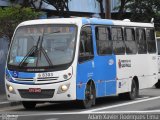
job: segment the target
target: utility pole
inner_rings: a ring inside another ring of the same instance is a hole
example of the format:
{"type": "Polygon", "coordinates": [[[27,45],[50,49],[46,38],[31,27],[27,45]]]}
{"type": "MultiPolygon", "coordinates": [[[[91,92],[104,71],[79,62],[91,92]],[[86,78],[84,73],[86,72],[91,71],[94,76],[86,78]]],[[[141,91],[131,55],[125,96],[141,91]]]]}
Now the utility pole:
{"type": "Polygon", "coordinates": [[[111,19],[111,1],[109,0],[105,0],[106,6],[105,19],[111,19]]]}

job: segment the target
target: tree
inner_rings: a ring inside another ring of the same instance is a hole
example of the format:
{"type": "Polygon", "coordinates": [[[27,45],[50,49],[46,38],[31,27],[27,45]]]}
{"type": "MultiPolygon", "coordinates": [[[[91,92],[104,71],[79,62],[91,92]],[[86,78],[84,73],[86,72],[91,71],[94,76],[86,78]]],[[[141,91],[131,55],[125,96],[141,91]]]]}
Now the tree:
{"type": "Polygon", "coordinates": [[[68,12],[69,11],[68,4],[68,0],[42,0],[45,2],[55,7],[60,17],[68,17],[67,11],[68,12]],[[66,15],[64,11],[66,10],[66,15]]]}
{"type": "Polygon", "coordinates": [[[131,21],[142,22],[150,22],[153,17],[154,19],[154,21],[156,30],[158,30],[159,32],[160,28],[160,22],[159,24],[160,18],[160,4],[159,0],[132,0],[132,1],[129,5],[125,6],[129,9],[130,9],[131,13],[131,21]]]}
{"type": "Polygon", "coordinates": [[[10,6],[12,7],[8,7],[4,8],[5,9],[0,8],[0,26],[4,26],[2,27],[0,27],[0,37],[6,36],[10,38],[10,40],[16,27],[19,23],[27,20],[30,20],[38,18],[41,14],[40,12],[35,12],[33,9],[29,8],[21,8],[21,6],[10,6]]]}
{"type": "Polygon", "coordinates": [[[22,9],[24,7],[31,7],[38,11],[40,11],[43,3],[43,0],[20,0],[22,1],[18,0],[10,0],[10,2],[14,5],[19,4],[17,5],[21,5],[22,9]],[[39,6],[38,7],[34,4],[37,2],[39,2],[39,6]]]}
{"type": "Polygon", "coordinates": [[[100,14],[101,18],[105,18],[104,15],[104,9],[103,4],[103,0],[96,0],[99,2],[101,14],[101,16],[100,14]]]}
{"type": "Polygon", "coordinates": [[[133,21],[137,21],[138,23],[138,21],[145,22],[150,22],[151,18],[155,18],[159,13],[160,9],[160,4],[159,0],[131,0],[130,4],[129,4],[126,6],[129,10],[130,8],[131,14],[132,12],[131,18],[133,21]]]}
{"type": "Polygon", "coordinates": [[[57,10],[59,16],[62,17],[68,17],[68,16],[67,12],[69,11],[68,4],[68,0],[20,0],[22,1],[16,0],[9,0],[14,4],[20,4],[22,8],[23,7],[31,7],[37,11],[41,11],[41,10],[43,3],[46,3],[53,6],[54,8],[55,6],[56,12],[57,10]],[[35,3],[39,3],[39,6],[35,6],[38,5],[35,3]]]}
{"type": "Polygon", "coordinates": [[[140,22],[150,22],[152,18],[156,19],[154,20],[155,26],[157,30],[160,30],[160,22],[159,24],[160,18],[160,4],[159,0],[120,0],[120,6],[114,9],[118,9],[118,19],[124,19],[125,11],[128,10],[130,11],[131,15],[131,21],[140,22]]]}
{"type": "Polygon", "coordinates": [[[118,13],[118,19],[123,19],[123,17],[126,11],[126,5],[132,1],[130,0],[120,0],[120,6],[117,8],[119,8],[118,13]]]}

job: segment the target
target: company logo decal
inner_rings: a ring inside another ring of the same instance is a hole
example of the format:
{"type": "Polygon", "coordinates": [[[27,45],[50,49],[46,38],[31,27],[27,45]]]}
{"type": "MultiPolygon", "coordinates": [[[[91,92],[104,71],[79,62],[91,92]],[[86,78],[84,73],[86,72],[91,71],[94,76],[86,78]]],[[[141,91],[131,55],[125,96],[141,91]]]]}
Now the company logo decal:
{"type": "Polygon", "coordinates": [[[118,63],[119,68],[131,67],[131,60],[120,60],[119,58],[118,63]]]}
{"type": "Polygon", "coordinates": [[[109,60],[109,65],[113,65],[114,64],[114,60],[112,59],[109,60]]]}

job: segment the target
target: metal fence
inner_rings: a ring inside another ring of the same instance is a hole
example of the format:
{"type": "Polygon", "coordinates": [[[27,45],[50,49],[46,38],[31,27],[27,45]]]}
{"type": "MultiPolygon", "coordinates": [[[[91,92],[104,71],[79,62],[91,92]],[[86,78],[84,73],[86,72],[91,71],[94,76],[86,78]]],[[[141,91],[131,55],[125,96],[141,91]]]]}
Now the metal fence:
{"type": "Polygon", "coordinates": [[[4,94],[5,92],[4,79],[5,71],[5,67],[6,61],[8,50],[9,42],[7,38],[5,37],[1,38],[0,39],[0,94],[4,94]]]}

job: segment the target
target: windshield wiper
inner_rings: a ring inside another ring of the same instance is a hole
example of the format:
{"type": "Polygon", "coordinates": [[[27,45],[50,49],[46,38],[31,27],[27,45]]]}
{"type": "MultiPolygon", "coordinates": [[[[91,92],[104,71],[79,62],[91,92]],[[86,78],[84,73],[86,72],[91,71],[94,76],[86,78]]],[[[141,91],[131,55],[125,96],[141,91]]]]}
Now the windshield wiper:
{"type": "Polygon", "coordinates": [[[36,66],[38,66],[38,61],[40,57],[41,59],[41,51],[43,53],[46,59],[50,66],[53,66],[52,62],[48,55],[44,49],[42,45],[43,41],[44,33],[43,33],[42,37],[39,44],[40,44],[38,49],[37,50],[38,55],[37,58],[36,66]]]}
{"type": "Polygon", "coordinates": [[[53,66],[52,62],[48,55],[44,49],[42,45],[43,41],[43,39],[44,35],[49,35],[54,33],[58,33],[61,31],[56,31],[48,34],[44,34],[44,32],[43,33],[42,38],[40,35],[39,37],[36,45],[32,47],[24,57],[21,62],[20,62],[18,66],[21,66],[25,64],[23,63],[26,63],[26,65],[29,64],[25,62],[28,58],[28,57],[32,55],[33,56],[32,54],[34,53],[36,55],[37,54],[36,68],[38,65],[38,61],[41,57],[41,53],[43,53],[45,58],[46,58],[47,61],[50,66],[53,66]]]}
{"type": "Polygon", "coordinates": [[[24,57],[21,61],[18,66],[22,66],[28,58],[30,55],[31,57],[31,53],[32,54],[38,49],[38,45],[40,41],[40,35],[37,42],[37,45],[32,47],[24,57]]]}

